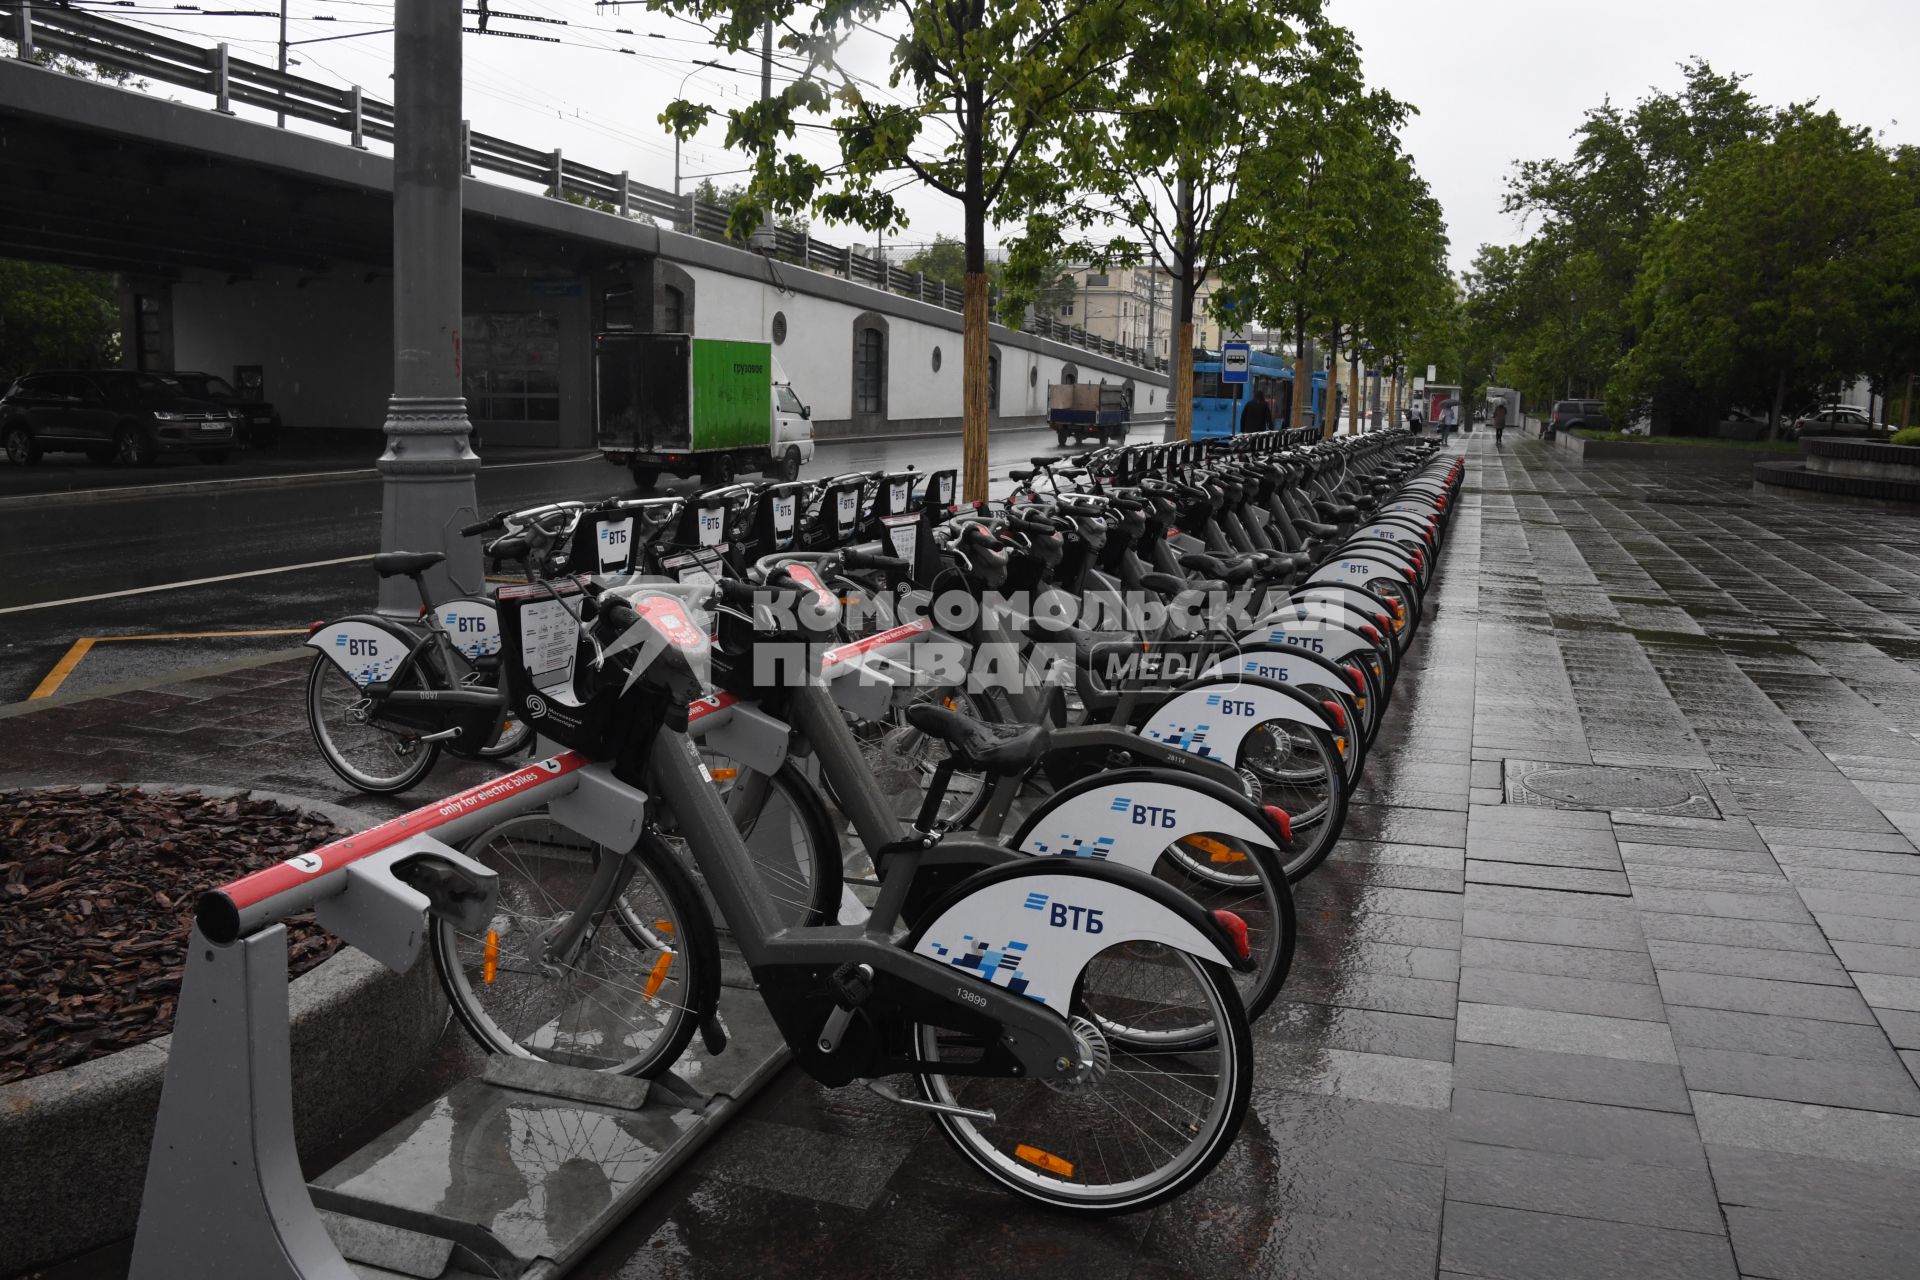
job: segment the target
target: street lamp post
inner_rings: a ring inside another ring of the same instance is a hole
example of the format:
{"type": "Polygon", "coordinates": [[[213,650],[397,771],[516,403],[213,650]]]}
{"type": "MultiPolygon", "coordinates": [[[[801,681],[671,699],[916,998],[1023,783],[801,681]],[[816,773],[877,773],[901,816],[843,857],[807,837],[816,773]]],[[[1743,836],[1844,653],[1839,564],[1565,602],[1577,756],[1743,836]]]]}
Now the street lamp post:
{"type": "MultiPolygon", "coordinates": [[[[676,130],[674,140],[674,181],[673,190],[676,208],[677,218],[681,194],[681,138],[676,130]]],[[[676,101],[682,97],[685,85],[689,79],[701,69],[723,65],[715,60],[698,60],[683,77],[676,89],[674,96],[676,101]]],[[[688,231],[693,229],[690,225],[688,231]]]]}
{"type": "MultiPolygon", "coordinates": [[[[481,463],[472,450],[461,375],[462,271],[461,11],[453,0],[397,0],[395,13],[394,188],[394,385],[384,425],[388,445],[377,463],[384,482],[381,545],[384,550],[444,551],[448,559],[426,575],[434,599],[484,588],[480,548],[457,530],[478,517],[474,477],[481,463]]],[[[410,580],[403,576],[381,580],[381,611],[414,617],[420,605],[410,580]]]]}

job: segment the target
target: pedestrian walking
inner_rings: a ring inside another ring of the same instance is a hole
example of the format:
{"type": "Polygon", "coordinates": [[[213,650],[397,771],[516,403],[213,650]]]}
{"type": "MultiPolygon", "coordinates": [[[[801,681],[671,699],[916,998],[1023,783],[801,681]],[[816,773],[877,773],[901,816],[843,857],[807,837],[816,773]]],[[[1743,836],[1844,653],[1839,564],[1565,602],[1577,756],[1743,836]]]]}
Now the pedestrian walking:
{"type": "Polygon", "coordinates": [[[1493,412],[1493,423],[1497,447],[1501,445],[1502,436],[1506,427],[1508,410],[1506,401],[1504,399],[1496,403],[1493,412]]]}
{"type": "Polygon", "coordinates": [[[1449,400],[1443,407],[1439,425],[1439,432],[1443,446],[1450,444],[1453,433],[1457,425],[1458,415],[1457,402],[1449,400]]]}

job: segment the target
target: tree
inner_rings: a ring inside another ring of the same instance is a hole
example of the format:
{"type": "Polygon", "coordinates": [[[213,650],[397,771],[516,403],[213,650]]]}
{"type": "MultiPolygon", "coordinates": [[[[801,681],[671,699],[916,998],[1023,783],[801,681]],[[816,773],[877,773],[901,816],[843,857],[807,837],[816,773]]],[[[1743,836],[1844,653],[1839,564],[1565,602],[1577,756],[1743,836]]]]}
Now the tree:
{"type": "Polygon", "coordinates": [[[1791,391],[1798,387],[1818,389],[1865,372],[1893,258],[1913,250],[1913,192],[1866,130],[1846,125],[1835,115],[1797,106],[1784,113],[1771,139],[1734,143],[1695,177],[1685,215],[1665,218],[1654,232],[1635,302],[1642,331],[1613,400],[1644,404],[1651,389],[1677,376],[1712,393],[1753,385],[1769,389],[1769,425],[1776,435],[1791,391]]]}
{"type": "Polygon", "coordinates": [[[0,258],[0,387],[32,369],[54,367],[95,367],[117,359],[119,319],[114,278],[109,274],[39,263],[0,258]]]}
{"type": "Polygon", "coordinates": [[[1321,21],[1319,0],[1168,0],[1155,7],[1155,21],[1140,24],[1121,72],[1096,88],[1086,109],[1063,126],[1054,166],[1018,193],[1026,226],[1010,257],[1010,292],[1034,288],[1038,271],[1068,236],[1077,239],[1066,252],[1098,265],[1153,263],[1173,279],[1175,438],[1191,437],[1191,360],[1195,299],[1265,197],[1242,173],[1301,81],[1322,70],[1314,57],[1320,44],[1338,44],[1345,34],[1321,21]],[[1091,238],[1118,223],[1126,231],[1100,244],[1091,238]]]}
{"type": "MultiPolygon", "coordinates": [[[[803,12],[796,0],[656,0],[659,5],[716,26],[715,44],[734,53],[749,49],[767,22],[780,29],[779,47],[805,61],[800,78],[764,101],[729,110],[726,140],[755,158],[749,199],[734,207],[733,232],[748,233],[772,210],[811,210],[830,220],[880,230],[904,224],[894,185],[904,176],[959,202],[964,223],[964,497],[984,500],[987,484],[989,286],[986,255],[987,221],[1089,94],[1124,59],[1132,27],[1150,18],[1122,0],[858,0],[803,12]],[[876,92],[840,67],[836,55],[844,32],[890,19],[899,27],[886,91],[876,92]],[[805,114],[824,115],[840,157],[832,171],[788,148],[805,114]],[[887,92],[904,92],[906,101],[889,100],[887,92]]],[[[683,101],[669,105],[661,121],[687,138],[715,114],[710,106],[683,101]]]]}

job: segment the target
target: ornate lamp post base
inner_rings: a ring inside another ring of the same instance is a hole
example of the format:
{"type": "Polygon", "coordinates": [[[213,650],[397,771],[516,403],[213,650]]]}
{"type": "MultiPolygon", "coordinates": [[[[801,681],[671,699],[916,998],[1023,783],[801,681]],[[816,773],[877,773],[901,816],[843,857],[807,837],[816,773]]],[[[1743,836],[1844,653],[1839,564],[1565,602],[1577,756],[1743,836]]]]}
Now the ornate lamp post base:
{"type": "MultiPolygon", "coordinates": [[[[479,519],[474,478],[482,463],[469,446],[470,425],[462,397],[395,397],[389,399],[385,424],[387,447],[377,464],[384,481],[381,546],[385,550],[442,551],[448,559],[425,575],[430,594],[436,602],[454,595],[478,593],[485,588],[484,569],[478,541],[460,536],[459,527],[479,519]]],[[[415,617],[421,605],[411,579],[399,576],[380,581],[380,612],[415,617]]]]}

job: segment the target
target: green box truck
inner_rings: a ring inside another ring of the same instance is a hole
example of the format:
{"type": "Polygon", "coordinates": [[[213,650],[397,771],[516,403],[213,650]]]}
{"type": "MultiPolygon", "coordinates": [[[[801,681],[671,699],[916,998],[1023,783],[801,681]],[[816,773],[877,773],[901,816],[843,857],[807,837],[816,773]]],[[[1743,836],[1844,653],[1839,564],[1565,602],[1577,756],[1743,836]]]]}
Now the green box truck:
{"type": "Polygon", "coordinates": [[[810,410],[798,400],[767,343],[698,338],[683,334],[622,332],[596,334],[594,348],[596,430],[599,448],[608,461],[629,467],[638,485],[650,488],[661,474],[697,475],[710,484],[730,483],[742,471],[758,471],[788,479],[796,478],[801,465],[813,456],[810,410]]]}

